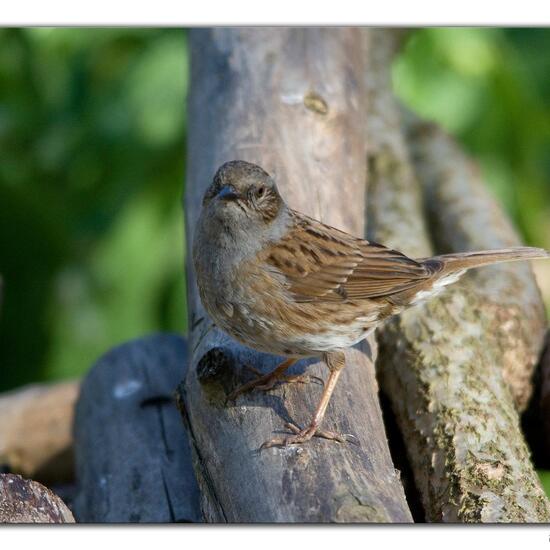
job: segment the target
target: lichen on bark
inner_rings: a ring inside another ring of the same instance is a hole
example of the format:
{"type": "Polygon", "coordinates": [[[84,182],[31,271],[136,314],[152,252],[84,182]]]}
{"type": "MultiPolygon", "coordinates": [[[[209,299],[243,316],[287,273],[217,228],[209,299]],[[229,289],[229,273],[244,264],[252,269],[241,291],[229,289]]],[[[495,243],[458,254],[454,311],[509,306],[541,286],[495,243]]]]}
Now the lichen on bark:
{"type": "MultiPolygon", "coordinates": [[[[530,390],[530,374],[536,353],[541,329],[540,301],[527,266],[486,268],[485,274],[467,275],[440,297],[405,312],[378,331],[379,351],[377,370],[382,389],[389,398],[403,437],[428,521],[463,522],[542,522],[550,520],[550,506],[531,463],[529,453],[522,434],[511,388],[519,405],[523,406],[530,390]],[[513,353],[514,345],[524,351],[523,357],[513,353]],[[526,328],[518,326],[523,316],[526,328]]],[[[419,135],[404,131],[401,111],[391,94],[389,68],[395,47],[392,35],[380,31],[370,67],[376,67],[376,74],[367,75],[372,84],[367,129],[369,148],[368,199],[369,237],[415,257],[427,257],[435,252],[495,246],[499,241],[517,241],[517,237],[497,205],[480,189],[481,181],[472,183],[470,160],[453,151],[454,168],[461,176],[462,192],[458,192],[449,163],[450,152],[433,154],[426,160],[427,149],[414,141],[419,135]],[[462,198],[469,204],[469,215],[457,230],[466,211],[460,209],[462,198]],[[483,232],[483,239],[474,239],[478,232],[483,232]]]]}

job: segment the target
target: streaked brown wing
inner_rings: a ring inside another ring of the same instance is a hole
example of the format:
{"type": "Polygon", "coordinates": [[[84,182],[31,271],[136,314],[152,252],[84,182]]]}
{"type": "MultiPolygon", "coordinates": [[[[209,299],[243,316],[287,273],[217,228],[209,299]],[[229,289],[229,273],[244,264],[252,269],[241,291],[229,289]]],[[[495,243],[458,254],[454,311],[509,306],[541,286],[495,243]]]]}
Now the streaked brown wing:
{"type": "Polygon", "coordinates": [[[381,245],[356,238],[298,213],[294,213],[295,225],[288,235],[266,253],[264,260],[277,271],[283,274],[291,292],[297,301],[334,301],[357,300],[391,295],[415,286],[432,275],[431,271],[423,265],[397,251],[389,249],[381,245]]]}

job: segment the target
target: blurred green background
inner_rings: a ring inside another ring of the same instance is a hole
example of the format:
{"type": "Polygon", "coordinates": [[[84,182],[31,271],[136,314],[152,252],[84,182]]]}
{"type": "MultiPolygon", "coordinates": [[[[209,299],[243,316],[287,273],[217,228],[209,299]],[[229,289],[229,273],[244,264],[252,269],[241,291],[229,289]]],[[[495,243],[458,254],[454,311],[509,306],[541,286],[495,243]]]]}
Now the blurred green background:
{"type": "MultiPolygon", "coordinates": [[[[0,391],[31,382],[79,376],[104,352],[120,342],[157,330],[186,331],[181,200],[184,184],[185,146],[185,100],[188,83],[188,63],[185,31],[177,29],[87,28],[0,29],[0,272],[4,279],[4,302],[0,312],[0,391]]],[[[457,137],[479,162],[489,184],[513,218],[528,244],[550,247],[550,29],[431,28],[413,31],[392,70],[397,96],[423,116],[437,121],[457,137]]],[[[550,281],[550,273],[539,273],[543,286],[550,281]]],[[[550,290],[546,287],[546,299],[550,305],[550,290]]]]}
{"type": "Polygon", "coordinates": [[[185,98],[187,86],[186,32],[176,29],[118,29],[35,28],[0,30],[0,273],[4,280],[4,301],[0,313],[0,391],[25,383],[82,375],[101,354],[117,343],[157,330],[186,330],[181,203],[185,156],[185,98]]]}

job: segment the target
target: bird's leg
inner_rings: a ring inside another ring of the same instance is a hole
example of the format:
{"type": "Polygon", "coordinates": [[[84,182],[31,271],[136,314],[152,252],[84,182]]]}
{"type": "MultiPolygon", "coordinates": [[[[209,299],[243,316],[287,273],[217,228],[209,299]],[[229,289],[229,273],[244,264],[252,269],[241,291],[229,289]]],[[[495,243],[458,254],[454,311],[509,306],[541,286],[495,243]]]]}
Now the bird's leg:
{"type": "Polygon", "coordinates": [[[277,382],[298,383],[308,383],[313,378],[317,378],[306,375],[286,375],[285,372],[289,368],[299,359],[296,358],[288,358],[277,366],[274,370],[266,374],[262,375],[260,371],[249,366],[245,367],[258,375],[258,378],[240,386],[227,397],[227,401],[235,400],[238,395],[253,390],[259,390],[266,391],[271,389],[275,386],[277,382]]]}
{"type": "Polygon", "coordinates": [[[325,354],[324,358],[330,373],[321,398],[310,424],[305,428],[301,430],[293,424],[287,424],[287,427],[293,431],[295,435],[284,438],[275,438],[262,444],[262,448],[266,448],[274,446],[284,446],[303,443],[316,436],[334,440],[341,442],[347,441],[342,435],[336,433],[320,430],[319,428],[324,416],[332,394],[342,370],[345,365],[345,356],[343,352],[333,352],[325,354]]]}

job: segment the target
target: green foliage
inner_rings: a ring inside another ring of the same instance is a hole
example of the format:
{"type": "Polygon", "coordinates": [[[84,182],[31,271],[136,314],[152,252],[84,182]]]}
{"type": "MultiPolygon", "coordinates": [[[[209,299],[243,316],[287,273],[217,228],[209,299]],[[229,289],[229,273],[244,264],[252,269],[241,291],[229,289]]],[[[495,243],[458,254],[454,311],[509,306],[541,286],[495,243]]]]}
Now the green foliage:
{"type": "Polygon", "coordinates": [[[187,56],[185,32],[177,29],[8,29],[0,31],[0,234],[0,272],[4,280],[4,300],[0,322],[0,390],[21,384],[82,374],[100,354],[119,342],[156,330],[186,330],[183,266],[183,230],[181,207],[184,173],[185,96],[187,85],[187,56]]]}
{"type": "Polygon", "coordinates": [[[550,499],[550,471],[548,470],[538,470],[538,474],[541,481],[543,487],[546,493],[549,497],[550,499]]]}
{"type": "Polygon", "coordinates": [[[550,29],[444,28],[429,28],[413,32],[403,52],[393,67],[394,85],[397,95],[416,112],[441,124],[465,146],[480,164],[482,171],[493,191],[509,211],[528,243],[550,248],[550,80],[548,76],[550,69],[550,29]]]}

